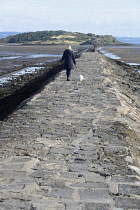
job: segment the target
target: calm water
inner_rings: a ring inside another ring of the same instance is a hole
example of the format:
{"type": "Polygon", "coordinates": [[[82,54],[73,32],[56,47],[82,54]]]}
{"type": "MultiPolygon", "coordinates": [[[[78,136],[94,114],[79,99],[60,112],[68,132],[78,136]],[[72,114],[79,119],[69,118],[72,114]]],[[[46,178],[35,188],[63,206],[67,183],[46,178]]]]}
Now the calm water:
{"type": "Polygon", "coordinates": [[[122,42],[131,44],[140,45],[140,37],[115,37],[116,39],[122,42]]]}

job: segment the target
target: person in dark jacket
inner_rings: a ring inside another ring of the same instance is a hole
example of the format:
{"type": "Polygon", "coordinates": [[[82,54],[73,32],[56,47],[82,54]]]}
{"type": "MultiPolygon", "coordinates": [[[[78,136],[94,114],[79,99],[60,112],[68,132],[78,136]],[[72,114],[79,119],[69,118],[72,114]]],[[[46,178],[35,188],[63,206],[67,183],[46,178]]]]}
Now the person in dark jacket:
{"type": "Polygon", "coordinates": [[[65,50],[62,57],[60,61],[60,64],[64,59],[64,68],[66,69],[67,81],[70,81],[71,69],[75,68],[74,67],[74,63],[76,65],[75,57],[71,47],[69,44],[66,50],[65,50]]]}

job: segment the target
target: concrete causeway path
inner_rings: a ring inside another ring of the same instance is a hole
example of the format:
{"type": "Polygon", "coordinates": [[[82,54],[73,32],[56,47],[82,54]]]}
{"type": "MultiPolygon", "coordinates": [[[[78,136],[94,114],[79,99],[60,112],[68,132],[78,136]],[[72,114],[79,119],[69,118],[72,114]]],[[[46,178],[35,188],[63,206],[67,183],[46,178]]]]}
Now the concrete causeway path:
{"type": "Polygon", "coordinates": [[[66,81],[65,71],[63,71],[40,92],[32,97],[26,104],[1,123],[1,151],[0,156],[1,160],[0,171],[0,210],[8,209],[15,210],[21,209],[32,210],[109,210],[140,209],[140,194],[139,169],[133,164],[130,149],[128,145],[126,137],[122,131],[125,116],[119,111],[122,107],[114,88],[105,73],[105,61],[102,56],[97,52],[85,52],[77,61],[78,70],[72,70],[71,81],[66,81]],[[84,80],[80,82],[79,77],[80,74],[84,76],[84,80]]]}

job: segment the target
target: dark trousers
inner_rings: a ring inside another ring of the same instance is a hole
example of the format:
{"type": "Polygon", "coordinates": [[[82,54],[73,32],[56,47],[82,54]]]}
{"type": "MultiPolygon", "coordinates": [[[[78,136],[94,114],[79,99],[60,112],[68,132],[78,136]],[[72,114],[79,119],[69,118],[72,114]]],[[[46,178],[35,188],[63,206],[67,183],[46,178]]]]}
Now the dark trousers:
{"type": "Polygon", "coordinates": [[[66,69],[66,73],[67,77],[70,77],[71,73],[71,69],[66,69]]]}

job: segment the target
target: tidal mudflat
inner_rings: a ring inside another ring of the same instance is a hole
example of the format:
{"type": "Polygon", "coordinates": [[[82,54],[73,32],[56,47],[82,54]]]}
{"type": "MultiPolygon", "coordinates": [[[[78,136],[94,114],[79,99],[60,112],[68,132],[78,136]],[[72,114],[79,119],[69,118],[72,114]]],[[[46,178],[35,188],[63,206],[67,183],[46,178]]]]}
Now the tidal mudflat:
{"type": "MultiPolygon", "coordinates": [[[[10,73],[14,71],[20,70],[26,67],[30,67],[41,66],[45,65],[49,62],[57,60],[61,58],[62,54],[66,47],[66,45],[31,45],[11,44],[1,44],[0,47],[0,76],[10,73]]],[[[76,45],[78,46],[73,46],[73,50],[78,50],[76,49],[81,47],[80,46],[76,45]]]]}
{"type": "Polygon", "coordinates": [[[131,46],[115,46],[107,47],[103,47],[99,49],[102,53],[109,57],[114,58],[112,59],[117,59],[131,65],[140,65],[140,45],[133,45],[131,46]]]}

